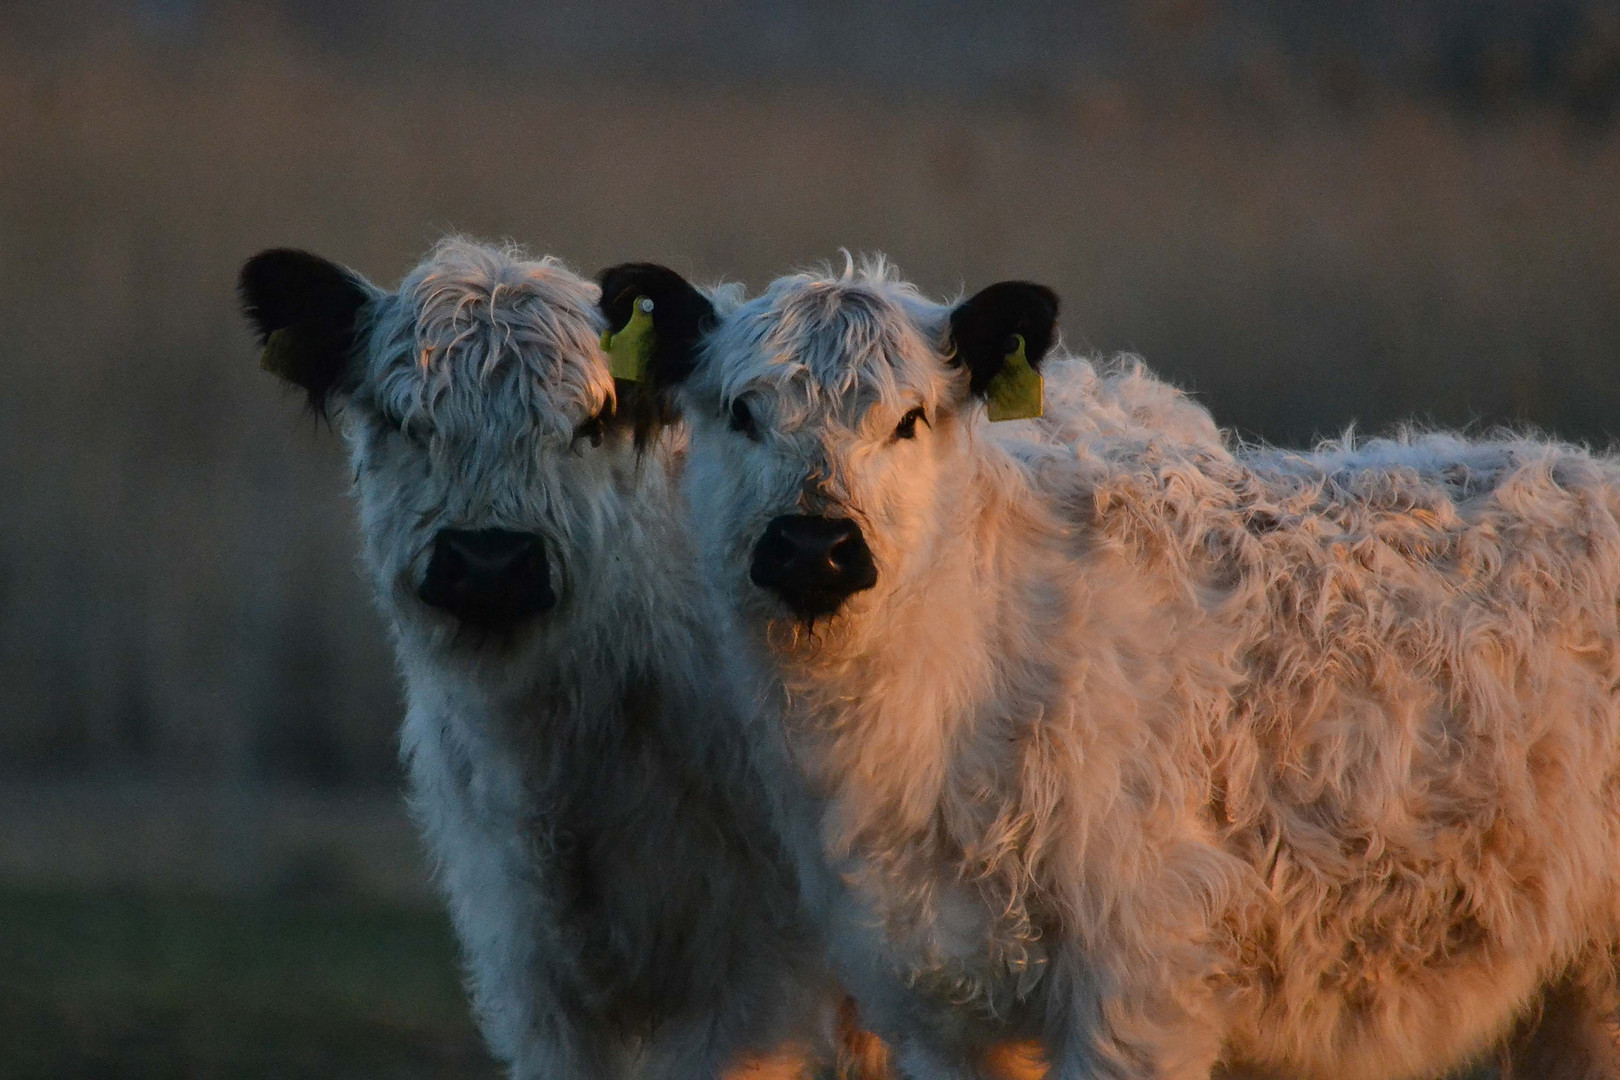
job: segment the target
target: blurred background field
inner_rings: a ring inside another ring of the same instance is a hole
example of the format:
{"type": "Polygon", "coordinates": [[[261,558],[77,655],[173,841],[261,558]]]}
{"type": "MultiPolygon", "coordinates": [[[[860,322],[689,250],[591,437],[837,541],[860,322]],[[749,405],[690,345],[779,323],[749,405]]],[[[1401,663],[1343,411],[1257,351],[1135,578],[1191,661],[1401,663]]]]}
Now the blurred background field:
{"type": "Polygon", "coordinates": [[[279,898],[236,899],[163,893],[49,891],[0,888],[0,1007],[0,1075],[255,1080],[349,1076],[388,1078],[495,1077],[494,1067],[481,1050],[456,979],[452,944],[435,912],[353,901],[337,904],[279,898]]]}
{"type": "Polygon", "coordinates": [[[655,258],[696,276],[762,284],[777,272],[853,250],[882,250],[939,295],[1018,275],[1058,288],[1069,342],[1101,351],[1132,350],[1203,397],[1224,425],[1281,443],[1414,418],[1448,424],[1528,423],[1603,446],[1620,433],[1620,1],[1538,0],[1012,2],[793,0],[667,7],[642,0],[217,4],[140,2],[7,5],[0,44],[0,938],[0,1076],[476,1076],[487,1070],[461,1003],[449,941],[399,799],[393,735],[401,705],[382,627],[364,597],[339,441],[261,373],[232,297],[236,267],[265,245],[305,245],[391,285],[443,231],[517,240],[589,272],[624,258],[655,258]]]}

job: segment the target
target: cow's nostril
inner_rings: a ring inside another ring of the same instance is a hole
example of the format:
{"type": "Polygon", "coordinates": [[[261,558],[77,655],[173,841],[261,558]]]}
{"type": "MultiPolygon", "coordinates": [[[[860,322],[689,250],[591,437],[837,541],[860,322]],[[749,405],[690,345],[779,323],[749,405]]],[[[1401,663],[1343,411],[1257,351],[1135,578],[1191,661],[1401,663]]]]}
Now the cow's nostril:
{"type": "Polygon", "coordinates": [[[537,545],[524,551],[517,559],[512,568],[513,577],[524,578],[533,577],[537,571],[543,572],[547,570],[543,554],[537,545]]]}
{"type": "Polygon", "coordinates": [[[436,540],[433,560],[445,575],[463,576],[469,569],[466,557],[460,546],[441,533],[436,540]]]}

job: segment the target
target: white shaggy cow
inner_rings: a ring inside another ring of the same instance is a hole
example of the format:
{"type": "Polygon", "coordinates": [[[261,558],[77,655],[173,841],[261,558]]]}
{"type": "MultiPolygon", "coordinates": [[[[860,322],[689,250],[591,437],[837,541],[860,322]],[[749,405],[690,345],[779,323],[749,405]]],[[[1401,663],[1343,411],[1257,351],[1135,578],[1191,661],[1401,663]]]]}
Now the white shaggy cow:
{"type": "Polygon", "coordinates": [[[266,366],[305,389],[317,409],[338,411],[351,452],[367,564],[392,631],[409,698],[402,739],[413,804],[439,868],[468,965],[477,1012],[489,1044],[517,1078],[713,1077],[720,1068],[774,1059],[793,1073],[821,1059],[838,1002],[820,949],[808,933],[735,728],[711,689],[714,664],[697,606],[694,562],[673,496],[682,443],[648,408],[622,410],[600,339],[599,289],[556,263],[451,238],[388,293],[345,269],[301,251],[268,251],[247,262],[240,281],[245,308],[267,347],[266,366]]]}
{"type": "Polygon", "coordinates": [[[694,443],[685,484],[736,695],[810,908],[828,929],[837,966],[874,1030],[899,1044],[901,1067],[914,1077],[974,1076],[990,1039],[1031,1036],[1044,1042],[1055,1077],[1203,1078],[1216,1068],[1338,1080],[1431,1076],[1465,1063],[1520,1025],[1506,1068],[1523,1077],[1620,1075],[1608,1040],[1620,888],[1620,462],[1533,438],[1413,437],[1301,454],[1227,447],[1198,407],[1137,369],[1098,375],[1071,358],[1056,365],[1045,420],[989,426],[983,403],[1019,354],[1038,365],[1055,335],[1056,296],[1040,286],[1003,282],[953,307],[930,302],[881,267],[785,278],[723,316],[695,350],[654,375],[679,391],[694,443]]]}

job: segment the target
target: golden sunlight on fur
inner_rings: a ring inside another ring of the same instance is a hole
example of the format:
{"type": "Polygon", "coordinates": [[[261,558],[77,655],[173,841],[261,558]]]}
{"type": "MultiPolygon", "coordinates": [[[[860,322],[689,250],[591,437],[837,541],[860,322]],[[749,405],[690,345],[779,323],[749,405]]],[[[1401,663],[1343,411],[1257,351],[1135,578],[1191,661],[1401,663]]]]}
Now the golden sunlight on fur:
{"type": "Polygon", "coordinates": [[[998,1043],[991,1047],[984,1057],[984,1070],[996,1080],[1044,1080],[1049,1069],[1044,1052],[1038,1042],[1032,1041],[998,1043]]]}
{"type": "Polygon", "coordinates": [[[971,386],[1011,332],[990,326],[990,354],[964,354],[958,312],[1004,312],[1030,341],[1032,310],[1056,317],[1037,285],[1003,282],[956,306],[932,304],[877,263],[783,278],[721,319],[682,386],[693,434],[685,487],[737,699],[761,715],[746,727],[843,982],[908,1074],[969,1079],[990,1071],[1008,1039],[1039,1038],[1058,1076],[1206,1080],[1215,1068],[1300,1080],[1418,1080],[1466,1067],[1502,1044],[1506,1076],[1614,1076],[1615,948],[1620,942],[1620,459],[1539,437],[1418,433],[1290,451],[1244,445],[1220,433],[1196,404],[1135,365],[1097,368],[1056,351],[1044,419],[991,426],[971,386]],[[875,571],[831,600],[756,574],[782,521],[831,524],[875,571]]]}

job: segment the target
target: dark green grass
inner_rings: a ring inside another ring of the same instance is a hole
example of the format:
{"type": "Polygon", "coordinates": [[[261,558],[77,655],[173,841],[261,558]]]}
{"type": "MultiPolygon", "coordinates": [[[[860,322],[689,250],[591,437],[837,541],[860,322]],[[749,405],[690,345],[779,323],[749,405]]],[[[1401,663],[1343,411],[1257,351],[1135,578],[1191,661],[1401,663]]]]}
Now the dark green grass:
{"type": "Polygon", "coordinates": [[[437,913],[365,905],[138,895],[51,893],[0,888],[0,1078],[195,1078],[495,1077],[468,1015],[447,922],[437,913]]]}

